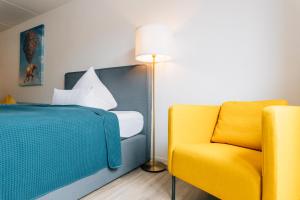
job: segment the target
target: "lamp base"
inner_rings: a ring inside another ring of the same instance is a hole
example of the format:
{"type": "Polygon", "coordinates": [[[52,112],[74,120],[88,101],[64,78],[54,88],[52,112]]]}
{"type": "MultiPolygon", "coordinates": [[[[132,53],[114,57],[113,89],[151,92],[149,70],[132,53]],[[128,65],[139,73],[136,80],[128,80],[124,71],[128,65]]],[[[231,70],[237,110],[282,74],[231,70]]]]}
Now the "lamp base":
{"type": "Polygon", "coordinates": [[[166,170],[166,165],[160,162],[151,160],[150,161],[142,165],[141,168],[145,171],[155,173],[161,172],[165,170],[166,170]]]}

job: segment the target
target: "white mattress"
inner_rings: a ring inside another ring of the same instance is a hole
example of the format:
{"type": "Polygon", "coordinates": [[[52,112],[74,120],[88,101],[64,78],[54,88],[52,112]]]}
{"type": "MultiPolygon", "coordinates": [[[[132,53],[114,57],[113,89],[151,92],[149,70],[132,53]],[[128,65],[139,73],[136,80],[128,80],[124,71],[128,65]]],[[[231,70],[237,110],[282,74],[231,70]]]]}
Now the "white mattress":
{"type": "Polygon", "coordinates": [[[143,116],[141,113],[134,111],[110,111],[113,113],[117,115],[119,121],[120,133],[121,138],[128,138],[138,134],[139,133],[143,130],[144,122],[143,116]]]}

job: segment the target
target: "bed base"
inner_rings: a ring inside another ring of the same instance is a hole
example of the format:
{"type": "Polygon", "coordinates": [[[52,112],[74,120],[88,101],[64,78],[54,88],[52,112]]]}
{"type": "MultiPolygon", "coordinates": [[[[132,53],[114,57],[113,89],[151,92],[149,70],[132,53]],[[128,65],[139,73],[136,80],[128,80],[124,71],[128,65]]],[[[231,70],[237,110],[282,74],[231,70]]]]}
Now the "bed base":
{"type": "Polygon", "coordinates": [[[112,170],[107,168],[102,169],[94,174],[85,178],[79,180],[73,183],[49,193],[37,199],[46,200],[52,199],[51,200],[55,199],[72,200],[79,199],[107,184],[125,174],[135,169],[141,165],[146,162],[146,155],[145,157],[146,151],[145,147],[146,145],[146,135],[140,134],[129,138],[125,139],[121,141],[122,157],[122,166],[116,170],[112,170]]]}

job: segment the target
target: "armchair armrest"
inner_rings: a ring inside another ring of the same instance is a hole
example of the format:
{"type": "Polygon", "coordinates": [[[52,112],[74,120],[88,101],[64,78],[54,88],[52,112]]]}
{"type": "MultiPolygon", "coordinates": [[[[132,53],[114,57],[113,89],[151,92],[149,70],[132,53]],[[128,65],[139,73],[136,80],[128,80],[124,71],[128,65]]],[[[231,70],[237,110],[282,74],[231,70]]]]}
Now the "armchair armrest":
{"type": "Polygon", "coordinates": [[[173,151],[176,145],[181,144],[191,144],[206,143],[210,143],[211,138],[217,121],[220,108],[220,106],[209,106],[187,105],[175,105],[169,108],[169,116],[168,147],[168,166],[169,172],[171,172],[172,166],[172,157],[173,151]]]}
{"type": "Polygon", "coordinates": [[[262,146],[263,156],[263,167],[262,171],[263,183],[263,189],[262,200],[279,200],[283,199],[296,200],[300,200],[300,132],[300,107],[290,106],[274,106],[264,109],[263,116],[263,142],[262,146]]]}

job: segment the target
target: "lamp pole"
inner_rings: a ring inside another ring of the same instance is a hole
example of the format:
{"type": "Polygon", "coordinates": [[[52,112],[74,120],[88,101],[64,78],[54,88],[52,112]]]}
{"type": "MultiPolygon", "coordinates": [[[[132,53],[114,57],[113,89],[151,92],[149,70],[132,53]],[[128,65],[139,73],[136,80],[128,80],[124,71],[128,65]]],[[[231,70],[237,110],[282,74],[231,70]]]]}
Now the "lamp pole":
{"type": "Polygon", "coordinates": [[[166,167],[163,163],[156,161],[155,156],[155,73],[156,55],[154,54],[152,54],[152,70],[151,68],[152,76],[152,82],[151,87],[152,95],[151,104],[152,102],[151,117],[151,126],[152,144],[152,159],[148,162],[143,165],[142,164],[142,169],[149,172],[160,172],[165,170],[166,168],[166,167]]]}
{"type": "Polygon", "coordinates": [[[152,111],[152,117],[151,121],[152,121],[151,127],[152,141],[153,141],[152,146],[152,157],[153,165],[155,165],[155,65],[156,59],[155,61],[156,55],[154,54],[152,54],[152,108],[151,113],[152,111]]]}

